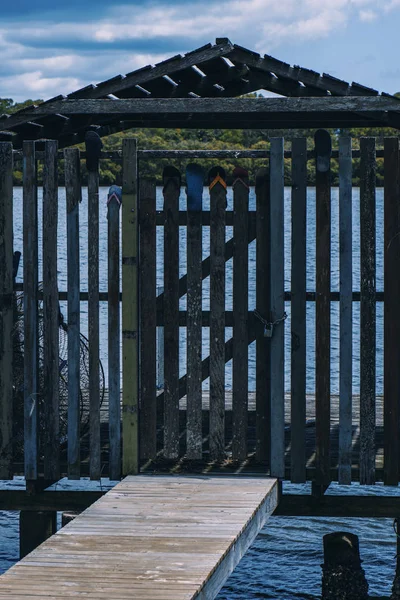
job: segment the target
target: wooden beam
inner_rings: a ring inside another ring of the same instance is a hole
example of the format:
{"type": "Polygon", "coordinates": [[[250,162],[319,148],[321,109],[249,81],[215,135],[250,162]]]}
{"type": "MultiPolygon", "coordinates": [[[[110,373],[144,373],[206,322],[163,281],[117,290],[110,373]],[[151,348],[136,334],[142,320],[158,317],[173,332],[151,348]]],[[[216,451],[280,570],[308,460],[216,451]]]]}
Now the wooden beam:
{"type": "Polygon", "coordinates": [[[37,494],[31,494],[24,490],[0,490],[0,510],[48,511],[79,510],[83,510],[104,495],[107,491],[44,491],[37,494]]]}
{"type": "Polygon", "coordinates": [[[274,516],[294,516],[298,517],[305,516],[320,517],[381,518],[394,518],[400,509],[400,496],[365,496],[349,495],[335,496],[325,495],[320,498],[316,498],[310,495],[288,494],[282,494],[278,507],[274,512],[274,516]]]}

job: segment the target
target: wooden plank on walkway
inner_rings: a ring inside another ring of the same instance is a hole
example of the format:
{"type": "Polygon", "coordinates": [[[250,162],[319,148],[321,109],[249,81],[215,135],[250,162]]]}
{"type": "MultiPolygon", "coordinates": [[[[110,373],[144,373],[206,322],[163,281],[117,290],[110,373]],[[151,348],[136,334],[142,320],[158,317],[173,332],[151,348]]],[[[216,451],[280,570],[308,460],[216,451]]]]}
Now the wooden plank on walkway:
{"type": "Polygon", "coordinates": [[[249,196],[248,172],[241,168],[236,168],[233,174],[234,220],[233,292],[233,421],[232,460],[244,460],[247,456],[247,445],[248,423],[247,413],[248,409],[248,301],[249,294],[248,287],[248,244],[247,240],[249,196]]]}
{"type": "Polygon", "coordinates": [[[57,159],[58,142],[54,141],[45,141],[45,158],[43,174],[43,340],[44,414],[45,418],[44,439],[44,471],[45,479],[57,480],[59,476],[59,377],[59,305],[57,279],[57,244],[58,210],[57,159]]]}
{"type": "Polygon", "coordinates": [[[12,466],[13,454],[12,450],[13,392],[13,375],[12,371],[13,351],[12,331],[13,327],[13,192],[13,166],[12,143],[5,142],[0,144],[0,397],[1,401],[0,408],[0,478],[5,479],[13,479],[12,466]]]}
{"type": "Polygon", "coordinates": [[[79,236],[79,204],[81,200],[80,163],[80,153],[78,148],[64,149],[65,163],[65,177],[67,224],[67,237],[68,301],[68,475],[69,479],[79,479],[80,475],[80,352],[80,259],[79,236]]]}
{"type": "Polygon", "coordinates": [[[285,471],[284,456],[285,452],[284,435],[284,324],[285,317],[284,288],[284,142],[283,138],[272,138],[271,143],[270,170],[270,185],[271,261],[271,320],[274,324],[270,343],[271,351],[271,476],[284,477],[285,471]]]}
{"type": "Polygon", "coordinates": [[[37,479],[38,445],[38,430],[37,426],[38,408],[37,398],[39,365],[38,358],[38,217],[35,147],[35,141],[24,141],[23,146],[23,224],[24,304],[24,456],[25,478],[29,480],[37,479]]]}
{"type": "Polygon", "coordinates": [[[340,281],[340,403],[339,444],[339,484],[351,484],[352,444],[352,312],[352,141],[350,137],[341,137],[339,141],[339,195],[340,281]]]}
{"type": "Polygon", "coordinates": [[[307,200],[307,142],[305,138],[300,138],[292,140],[292,230],[291,301],[291,481],[295,483],[304,482],[306,477],[306,433],[305,429],[306,423],[306,222],[307,200]]]}
{"type": "Polygon", "coordinates": [[[389,485],[397,485],[399,481],[399,441],[400,363],[400,320],[398,316],[398,309],[400,293],[400,238],[399,234],[400,228],[399,202],[400,184],[400,172],[399,165],[400,155],[398,138],[394,137],[385,139],[384,180],[384,290],[385,294],[384,309],[384,454],[384,482],[389,485]]]}
{"type": "Polygon", "coordinates": [[[361,277],[360,290],[361,294],[360,305],[360,483],[369,485],[375,483],[375,420],[376,370],[376,302],[375,298],[376,286],[376,213],[375,187],[376,181],[375,138],[360,138],[360,235],[361,277]]]}
{"type": "Polygon", "coordinates": [[[144,179],[140,183],[139,195],[140,199],[140,256],[141,264],[140,273],[141,319],[141,401],[140,424],[140,454],[142,459],[154,459],[156,455],[157,412],[156,397],[156,223],[155,219],[156,209],[156,186],[154,181],[144,179]]]}
{"type": "Polygon", "coordinates": [[[190,476],[141,476],[127,478],[57,533],[0,577],[0,598],[19,599],[77,597],[100,600],[113,598],[143,600],[213,600],[229,576],[278,504],[278,485],[276,480],[265,478],[190,476]]]}

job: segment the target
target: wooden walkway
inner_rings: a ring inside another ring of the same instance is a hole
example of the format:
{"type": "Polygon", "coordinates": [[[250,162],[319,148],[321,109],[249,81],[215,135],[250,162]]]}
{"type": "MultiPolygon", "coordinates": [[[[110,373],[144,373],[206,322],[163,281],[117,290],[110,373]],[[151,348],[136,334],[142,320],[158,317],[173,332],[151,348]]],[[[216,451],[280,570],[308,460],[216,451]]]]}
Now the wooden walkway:
{"type": "Polygon", "coordinates": [[[278,504],[278,485],[276,479],[234,477],[180,476],[142,476],[129,476],[66,526],[0,577],[0,597],[14,599],[86,598],[93,600],[188,600],[192,599],[209,600],[214,598],[278,504]]]}

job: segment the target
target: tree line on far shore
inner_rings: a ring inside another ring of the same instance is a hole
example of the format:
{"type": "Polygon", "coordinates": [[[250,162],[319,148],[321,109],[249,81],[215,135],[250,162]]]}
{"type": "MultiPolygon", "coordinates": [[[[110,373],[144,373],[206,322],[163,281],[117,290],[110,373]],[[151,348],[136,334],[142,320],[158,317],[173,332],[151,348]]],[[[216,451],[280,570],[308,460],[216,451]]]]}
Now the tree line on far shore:
{"type": "MultiPolygon", "coordinates": [[[[309,129],[283,130],[243,130],[229,129],[197,130],[155,128],[153,129],[135,129],[113,134],[103,139],[104,150],[109,151],[121,150],[122,139],[126,137],[137,137],[139,149],[176,150],[220,150],[225,149],[242,150],[246,149],[261,150],[269,150],[269,138],[284,136],[286,149],[290,149],[293,137],[306,137],[308,150],[312,150],[315,130],[309,129]]],[[[344,133],[353,137],[353,148],[358,148],[360,137],[372,136],[377,138],[377,148],[383,148],[383,138],[390,136],[400,137],[400,130],[386,128],[370,128],[338,130],[330,130],[333,148],[337,148],[339,136],[344,133]]],[[[148,159],[141,164],[141,177],[156,178],[157,183],[161,183],[163,167],[167,164],[172,164],[180,170],[183,176],[188,160],[148,159]]],[[[250,183],[254,183],[256,170],[264,163],[261,159],[225,159],[217,162],[226,170],[228,184],[231,180],[233,170],[238,164],[248,170],[250,183]]],[[[122,171],[121,162],[103,158],[100,162],[100,185],[121,184],[122,171]]],[[[21,103],[15,103],[11,98],[0,99],[0,114],[6,113],[11,114],[31,104],[40,104],[41,100],[27,100],[21,103]]],[[[308,161],[307,168],[308,183],[312,186],[315,182],[315,168],[314,161],[308,161]]],[[[338,160],[331,159],[332,185],[338,185],[338,160]]],[[[383,159],[377,158],[377,186],[383,185],[383,159]]],[[[359,159],[353,159],[353,185],[359,185],[359,159]]],[[[285,184],[291,185],[291,159],[285,159],[285,184]]],[[[215,164],[217,160],[196,159],[206,172],[215,164]]],[[[22,184],[22,173],[18,164],[14,174],[14,185],[22,184]]],[[[63,160],[60,164],[59,182],[63,183],[63,160]]],[[[39,162],[38,173],[40,182],[43,167],[39,162]]],[[[83,163],[82,168],[83,181],[86,182],[86,171],[83,163]]],[[[85,145],[78,146],[83,150],[85,145]]],[[[258,94],[250,94],[251,98],[258,94]]]]}

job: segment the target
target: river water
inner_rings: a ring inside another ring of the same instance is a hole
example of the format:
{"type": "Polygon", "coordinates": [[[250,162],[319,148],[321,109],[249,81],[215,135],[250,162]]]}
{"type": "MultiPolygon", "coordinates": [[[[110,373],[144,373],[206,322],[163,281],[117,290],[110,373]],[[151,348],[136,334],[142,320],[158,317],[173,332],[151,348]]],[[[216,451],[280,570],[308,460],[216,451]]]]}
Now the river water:
{"type": "MultiPolygon", "coordinates": [[[[322,535],[337,530],[350,531],[359,535],[362,560],[372,596],[390,595],[395,566],[396,542],[391,519],[336,519],[272,517],[219,594],[219,600],[277,598],[283,600],[320,598],[321,589],[322,535]]],[[[4,571],[18,559],[18,513],[0,512],[0,572],[4,571]]],[[[315,189],[309,188],[307,202],[307,290],[315,290],[315,189]]],[[[58,274],[59,290],[66,290],[66,248],[65,189],[59,188],[59,221],[58,274]]],[[[339,272],[338,189],[332,189],[332,290],[339,290],[339,272]]],[[[338,366],[339,338],[338,303],[332,303],[331,360],[331,394],[337,394],[339,378],[338,366]]],[[[314,322],[315,314],[313,302],[307,305],[307,393],[313,393],[315,385],[314,372],[314,322]]],[[[353,191],[353,290],[359,290],[359,191],[356,187],[353,191]]],[[[377,290],[383,290],[383,190],[377,189],[377,290]]],[[[87,192],[84,188],[80,214],[81,222],[81,289],[87,290],[87,192]]],[[[359,303],[353,303],[353,394],[359,393],[359,303]]],[[[383,394],[383,306],[377,304],[377,394],[383,394]]],[[[327,493],[334,494],[400,494],[398,488],[385,488],[380,485],[362,488],[357,484],[347,487],[333,484],[327,493]]],[[[290,188],[285,188],[285,288],[290,291],[290,201],[290,188]]],[[[106,265],[107,230],[106,207],[107,188],[100,188],[100,265],[106,265]]],[[[16,187],[14,197],[14,249],[22,251],[22,190],[16,187]]],[[[101,348],[100,353],[107,379],[107,316],[106,303],[100,303],[101,348]]],[[[249,247],[249,310],[255,309],[255,241],[249,247]]],[[[163,286],[163,256],[162,229],[157,230],[157,286],[163,286]]],[[[232,259],[226,266],[226,309],[232,309],[232,259]]],[[[180,230],[180,275],[186,272],[186,235],[183,226],[180,230]]],[[[255,344],[249,348],[249,390],[255,390],[255,344]]],[[[286,304],[288,318],[285,324],[285,360],[290,359],[290,303],[286,304]]],[[[284,491],[288,493],[310,493],[310,485],[284,484],[284,491]]],[[[180,331],[180,366],[181,376],[185,371],[185,330],[180,331]]],[[[209,310],[209,280],[205,280],[203,288],[203,310],[209,310]]],[[[107,488],[113,483],[103,479],[101,484],[82,480],[81,485],[94,490],[99,485],[107,488]]],[[[81,302],[82,333],[87,333],[87,305],[81,302]]],[[[203,236],[203,257],[209,253],[209,228],[204,227],[203,236]]],[[[100,268],[100,290],[107,290],[107,269],[100,268]]],[[[208,331],[203,329],[203,357],[208,354],[208,331]]],[[[290,370],[288,361],[285,371],[285,389],[290,392],[290,370]]],[[[232,365],[228,363],[226,370],[226,386],[231,387],[232,365]]],[[[250,191],[250,209],[255,210],[255,197],[253,187],[250,191]]],[[[162,190],[157,189],[157,208],[162,209],[162,190]]],[[[23,480],[18,478],[5,486],[24,486],[23,480]]],[[[204,209],[209,209],[208,190],[204,191],[204,209]]],[[[227,210],[232,210],[233,200],[229,189],[227,210]]],[[[182,192],[179,206],[185,210],[186,197],[182,192]]],[[[39,190],[39,223],[41,219],[41,190],[39,190]]],[[[182,310],[186,308],[186,297],[179,302],[182,310]]],[[[233,236],[232,228],[227,228],[227,239],[233,236]]],[[[17,281],[22,281],[22,262],[17,281]]],[[[231,337],[232,331],[227,328],[226,337],[231,337]]],[[[66,316],[65,302],[62,309],[66,316]]],[[[69,487],[69,483],[60,484],[69,487]]]]}

